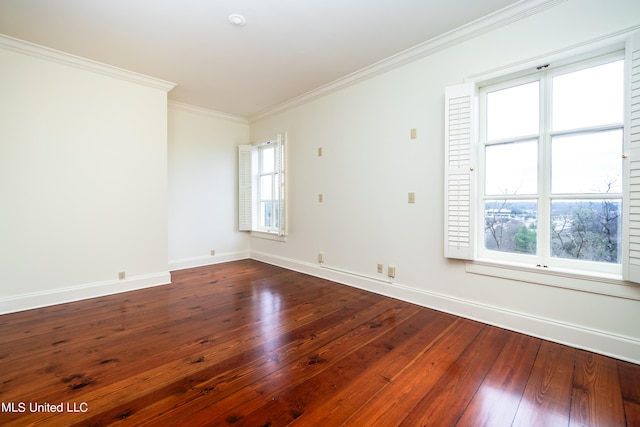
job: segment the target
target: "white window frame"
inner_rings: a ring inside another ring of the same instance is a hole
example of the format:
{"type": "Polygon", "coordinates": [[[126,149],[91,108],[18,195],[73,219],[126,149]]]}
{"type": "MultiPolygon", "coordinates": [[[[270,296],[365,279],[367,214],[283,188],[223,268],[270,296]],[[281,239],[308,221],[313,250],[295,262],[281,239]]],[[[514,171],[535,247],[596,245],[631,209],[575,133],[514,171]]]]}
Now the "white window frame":
{"type": "MultiPolygon", "coordinates": [[[[555,199],[603,199],[624,200],[623,193],[612,193],[605,196],[601,194],[596,195],[572,194],[559,197],[550,193],[550,178],[551,141],[555,136],[574,135],[585,133],[595,133],[613,130],[624,130],[624,121],[591,127],[557,131],[551,130],[551,82],[554,77],[625,59],[623,50],[551,69],[543,68],[523,77],[515,78],[507,78],[499,83],[493,83],[489,85],[479,85],[479,100],[478,177],[484,177],[486,173],[485,166],[485,157],[486,147],[502,143],[503,141],[486,141],[487,107],[487,93],[539,81],[540,121],[538,133],[514,138],[510,142],[520,142],[537,140],[538,152],[538,189],[536,194],[493,196],[486,196],[484,189],[485,179],[478,179],[478,188],[476,228],[477,236],[476,258],[514,263],[539,265],[545,268],[552,266],[569,270],[581,271],[622,277],[622,264],[585,261],[552,257],[550,253],[551,237],[549,233],[544,231],[550,229],[551,202],[555,199]],[[484,202],[489,200],[525,200],[536,201],[538,205],[538,226],[537,241],[539,250],[537,254],[522,254],[489,250],[484,244],[484,202]]],[[[621,145],[620,157],[625,152],[621,145]]]]}
{"type": "Polygon", "coordinates": [[[540,284],[555,286],[640,300],[640,287],[634,284],[640,282],[640,32],[617,35],[554,53],[547,58],[538,58],[478,76],[471,76],[466,84],[445,88],[445,202],[444,241],[445,257],[467,260],[466,267],[467,272],[540,284]],[[503,80],[505,75],[522,76],[529,73],[522,70],[551,62],[559,66],[568,64],[567,58],[579,56],[583,59],[614,52],[624,48],[625,67],[624,187],[623,192],[622,274],[599,273],[560,267],[546,268],[533,266],[507,260],[502,261],[480,259],[476,244],[483,244],[483,240],[477,240],[478,193],[478,140],[478,87],[482,81],[488,84],[503,80]],[[458,114],[461,99],[467,107],[463,114],[458,114]]]}
{"type": "Polygon", "coordinates": [[[238,197],[239,203],[238,210],[239,214],[238,221],[240,231],[250,231],[253,236],[278,240],[285,240],[286,232],[286,190],[285,179],[286,163],[285,146],[286,134],[282,133],[270,138],[259,141],[252,144],[239,146],[238,166],[238,197]],[[278,217],[274,219],[278,226],[265,227],[260,224],[259,208],[261,200],[260,181],[261,176],[270,176],[272,180],[272,199],[278,208],[271,212],[278,217]],[[267,147],[275,146],[275,168],[273,172],[264,173],[262,168],[260,152],[267,147]]]}

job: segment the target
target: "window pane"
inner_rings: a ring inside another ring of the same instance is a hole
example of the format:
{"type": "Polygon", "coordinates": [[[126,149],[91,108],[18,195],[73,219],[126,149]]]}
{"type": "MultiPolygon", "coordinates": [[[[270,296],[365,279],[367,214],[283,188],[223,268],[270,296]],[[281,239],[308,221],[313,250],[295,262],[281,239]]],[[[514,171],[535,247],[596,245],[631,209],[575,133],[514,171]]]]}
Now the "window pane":
{"type": "Polygon", "coordinates": [[[268,200],[272,199],[272,192],[273,182],[272,175],[265,175],[260,177],[260,200],[268,200]]]}
{"type": "Polygon", "coordinates": [[[485,157],[485,195],[537,194],[538,146],[537,139],[523,142],[486,146],[485,157]]]}
{"type": "Polygon", "coordinates": [[[277,203],[273,203],[273,209],[274,215],[273,213],[272,227],[274,228],[278,228],[279,226],[279,204],[277,203]]]}
{"type": "Polygon", "coordinates": [[[516,137],[520,136],[537,134],[539,131],[539,81],[521,85],[493,92],[487,94],[487,139],[491,140],[516,137]]]}
{"type": "Polygon", "coordinates": [[[270,173],[274,172],[275,168],[275,147],[265,147],[260,150],[261,156],[261,173],[270,173]]]}
{"type": "Polygon", "coordinates": [[[621,225],[622,202],[618,199],[612,200],[585,200],[581,201],[563,200],[556,200],[552,202],[551,211],[551,249],[553,257],[612,263],[620,263],[621,241],[620,231],[621,225]]]}
{"type": "Polygon", "coordinates": [[[552,193],[557,194],[580,193],[622,193],[622,169],[623,133],[621,129],[603,132],[556,137],[552,141],[552,193]]]}
{"type": "Polygon", "coordinates": [[[624,61],[618,61],[555,77],[552,82],[553,88],[552,119],[554,131],[616,123],[621,123],[623,119],[624,91],[624,61]]]}
{"type": "Polygon", "coordinates": [[[490,250],[515,253],[536,254],[537,230],[537,202],[524,200],[503,200],[501,201],[485,201],[485,247],[490,250]]]}
{"type": "Polygon", "coordinates": [[[260,202],[260,226],[263,228],[268,228],[272,227],[272,201],[266,202],[260,202]]]}

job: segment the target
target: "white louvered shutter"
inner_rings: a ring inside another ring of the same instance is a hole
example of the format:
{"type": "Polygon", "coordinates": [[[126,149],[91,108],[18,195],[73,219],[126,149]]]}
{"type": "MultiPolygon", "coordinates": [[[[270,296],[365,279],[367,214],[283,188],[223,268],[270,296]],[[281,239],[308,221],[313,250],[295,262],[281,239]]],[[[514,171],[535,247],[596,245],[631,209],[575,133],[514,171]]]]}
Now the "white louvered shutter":
{"type": "Polygon", "coordinates": [[[248,231],[252,229],[252,183],[253,179],[252,170],[252,153],[253,147],[250,145],[240,145],[238,152],[238,199],[239,203],[238,208],[239,215],[238,220],[240,231],[248,231]]]}
{"type": "Polygon", "coordinates": [[[475,88],[473,84],[463,84],[446,88],[445,95],[445,187],[444,191],[445,219],[444,229],[445,235],[445,257],[461,259],[473,259],[473,246],[474,236],[473,217],[475,180],[473,147],[474,138],[475,88]]]}
{"type": "Polygon", "coordinates": [[[627,192],[625,213],[628,219],[627,223],[628,231],[628,246],[623,257],[623,278],[629,281],[640,283],[640,32],[636,32],[627,43],[626,62],[627,72],[629,77],[630,89],[626,107],[627,117],[625,133],[627,159],[628,163],[625,175],[627,192]]]}
{"type": "Polygon", "coordinates": [[[285,184],[286,170],[286,160],[285,151],[286,133],[284,134],[278,134],[277,140],[278,166],[278,183],[279,187],[278,212],[278,235],[282,236],[286,235],[286,222],[287,218],[286,213],[286,188],[285,184]]]}

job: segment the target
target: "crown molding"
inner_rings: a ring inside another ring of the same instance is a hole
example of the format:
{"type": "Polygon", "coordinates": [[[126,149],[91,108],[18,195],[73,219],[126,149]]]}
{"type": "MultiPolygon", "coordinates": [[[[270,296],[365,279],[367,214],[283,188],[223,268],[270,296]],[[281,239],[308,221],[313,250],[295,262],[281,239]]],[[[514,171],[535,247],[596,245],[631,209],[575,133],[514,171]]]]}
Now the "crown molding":
{"type": "Polygon", "coordinates": [[[521,0],[521,1],[456,29],[412,47],[355,72],[301,95],[257,113],[249,118],[249,122],[252,123],[316,99],[375,76],[423,58],[454,45],[470,39],[551,8],[568,0],[521,0]]]}
{"type": "Polygon", "coordinates": [[[47,60],[76,68],[143,85],[168,92],[177,85],[174,83],[119,68],[63,52],[1,34],[0,33],[0,48],[13,51],[37,58],[47,60]]]}
{"type": "Polygon", "coordinates": [[[247,118],[206,108],[171,100],[168,103],[168,108],[176,110],[186,112],[199,114],[204,115],[210,117],[232,121],[248,125],[249,123],[247,118]]]}

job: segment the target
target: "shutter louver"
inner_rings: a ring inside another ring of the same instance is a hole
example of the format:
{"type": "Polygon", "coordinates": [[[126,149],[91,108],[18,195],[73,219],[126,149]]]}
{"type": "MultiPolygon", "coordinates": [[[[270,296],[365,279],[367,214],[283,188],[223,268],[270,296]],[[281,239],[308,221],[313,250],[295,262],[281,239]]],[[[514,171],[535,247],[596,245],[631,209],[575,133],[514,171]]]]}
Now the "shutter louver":
{"type": "Polygon", "coordinates": [[[248,145],[240,145],[238,152],[239,156],[238,173],[238,199],[239,203],[238,207],[239,217],[238,215],[239,231],[248,231],[252,229],[252,170],[252,146],[248,145]]]}
{"type": "Polygon", "coordinates": [[[445,257],[461,259],[473,259],[473,231],[472,212],[474,200],[474,183],[472,150],[473,138],[473,122],[475,89],[473,84],[464,84],[446,88],[445,99],[445,208],[445,257]]]}
{"type": "Polygon", "coordinates": [[[640,32],[636,32],[627,43],[627,49],[626,64],[630,89],[626,107],[627,115],[627,126],[626,135],[627,144],[628,170],[626,174],[628,188],[625,213],[628,219],[628,247],[623,258],[624,267],[623,272],[625,280],[640,283],[640,32]]]}

